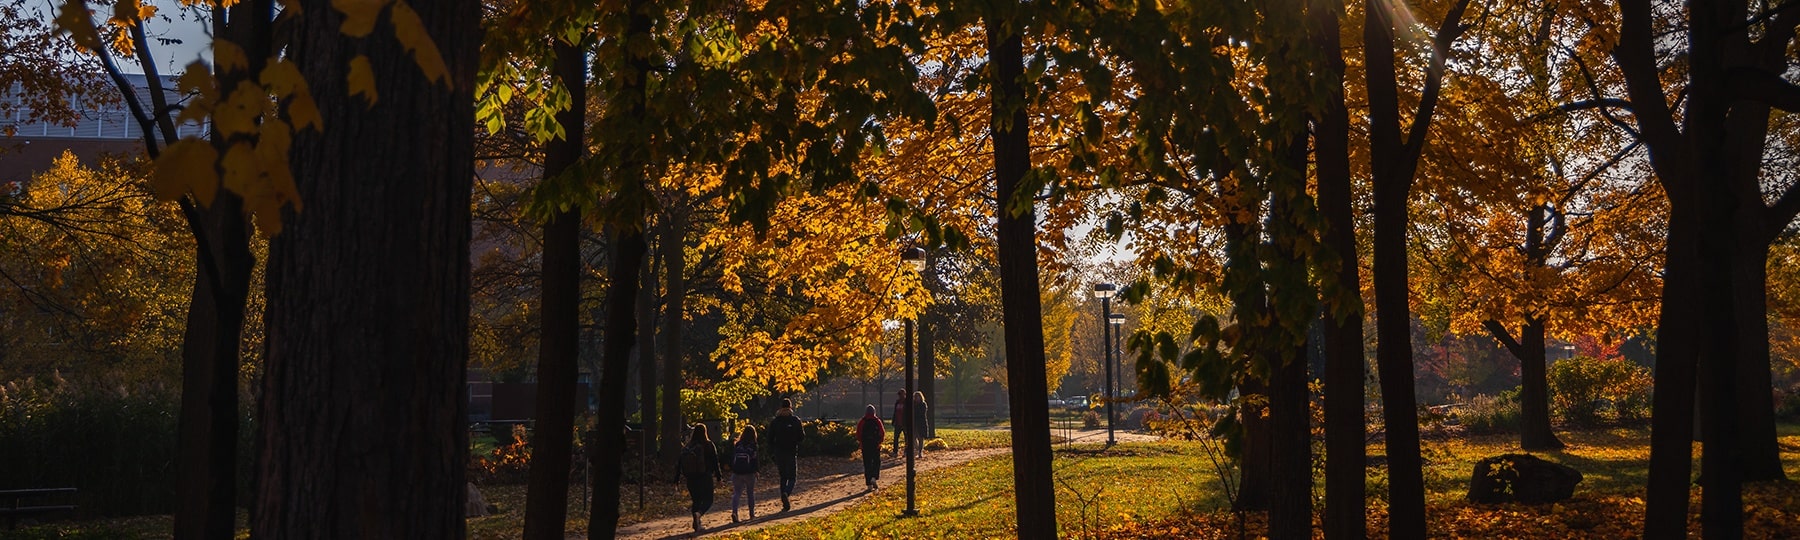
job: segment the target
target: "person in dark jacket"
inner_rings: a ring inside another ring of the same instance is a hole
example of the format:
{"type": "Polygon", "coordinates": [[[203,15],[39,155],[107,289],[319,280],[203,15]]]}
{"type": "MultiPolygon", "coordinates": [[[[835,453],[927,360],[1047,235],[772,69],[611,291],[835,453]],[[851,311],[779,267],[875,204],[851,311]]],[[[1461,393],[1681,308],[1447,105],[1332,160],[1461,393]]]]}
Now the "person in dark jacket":
{"type": "Polygon", "coordinates": [[[857,423],[856,436],[859,443],[863,461],[866,486],[871,491],[875,489],[879,474],[881,461],[880,446],[885,437],[885,429],[874,405],[866,405],[864,417],[857,423]]]}
{"type": "Polygon", "coordinates": [[[907,409],[908,396],[905,390],[901,389],[897,393],[893,414],[890,421],[895,432],[894,447],[891,455],[897,455],[902,449],[902,436],[909,431],[907,409]]]}
{"type": "Polygon", "coordinates": [[[687,487],[691,501],[692,527],[698,533],[701,529],[701,515],[711,508],[714,497],[714,480],[722,480],[716,448],[708,436],[705,424],[694,424],[689,443],[685,446],[677,460],[676,483],[680,484],[683,476],[687,476],[687,487]]]}
{"type": "Polygon", "coordinates": [[[784,398],[778,411],[768,428],[768,442],[778,469],[780,480],[780,494],[783,512],[791,510],[790,497],[797,482],[797,453],[804,436],[804,430],[801,422],[793,413],[791,400],[784,398]]]}
{"type": "Polygon", "coordinates": [[[925,400],[923,393],[922,391],[913,393],[913,401],[909,409],[909,435],[913,441],[916,457],[922,457],[924,449],[924,434],[929,432],[928,417],[929,407],[925,400]]]}

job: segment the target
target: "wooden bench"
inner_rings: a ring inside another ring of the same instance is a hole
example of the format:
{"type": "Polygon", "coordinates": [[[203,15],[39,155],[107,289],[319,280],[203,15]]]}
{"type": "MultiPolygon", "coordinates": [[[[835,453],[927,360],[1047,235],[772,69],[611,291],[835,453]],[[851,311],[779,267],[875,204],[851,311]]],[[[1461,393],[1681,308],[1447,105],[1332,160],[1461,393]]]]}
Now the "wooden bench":
{"type": "Polygon", "coordinates": [[[4,519],[8,524],[8,528],[15,527],[21,519],[50,513],[72,511],[76,509],[75,505],[42,504],[24,505],[27,500],[40,499],[47,499],[59,496],[71,498],[79,491],[75,488],[39,488],[30,489],[0,490],[0,519],[4,519]]]}

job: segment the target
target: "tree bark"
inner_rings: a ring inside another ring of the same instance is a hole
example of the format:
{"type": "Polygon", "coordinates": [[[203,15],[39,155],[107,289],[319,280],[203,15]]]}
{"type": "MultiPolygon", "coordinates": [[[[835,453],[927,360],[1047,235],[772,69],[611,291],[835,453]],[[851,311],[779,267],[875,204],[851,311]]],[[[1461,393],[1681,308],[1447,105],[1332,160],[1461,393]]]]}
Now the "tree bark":
{"type": "MultiPolygon", "coordinates": [[[[588,538],[613,539],[618,525],[626,398],[625,393],[631,353],[636,337],[635,303],[641,280],[639,272],[648,247],[644,231],[648,209],[640,206],[619,207],[610,217],[606,230],[610,246],[603,332],[602,361],[595,429],[589,457],[592,486],[588,538]]],[[[646,50],[628,46],[619,95],[610,98],[620,100],[627,125],[641,126],[648,122],[646,80],[652,69],[646,50]]],[[[630,149],[620,166],[615,196],[624,201],[647,200],[646,164],[630,149]]],[[[630,0],[625,7],[627,22],[623,38],[627,43],[650,34],[651,21],[644,9],[645,0],[630,0]]],[[[680,298],[682,293],[671,284],[669,298],[680,298]]],[[[643,141],[641,134],[628,140],[643,141]]]]}
{"type": "MultiPolygon", "coordinates": [[[[536,420],[531,443],[532,448],[523,537],[528,540],[562,540],[565,532],[572,450],[580,345],[580,270],[581,210],[573,208],[554,215],[544,226],[540,296],[540,338],[534,416],[536,420]]],[[[563,140],[547,143],[543,179],[547,181],[562,174],[579,160],[585,147],[584,136],[586,109],[586,57],[582,46],[559,41],[553,44],[554,70],[570,95],[571,107],[555,116],[566,132],[563,140]]]]}
{"type": "Polygon", "coordinates": [[[1244,382],[1239,384],[1240,400],[1252,398],[1241,403],[1238,415],[1244,430],[1239,459],[1240,478],[1237,495],[1233,502],[1233,509],[1241,511],[1264,511],[1270,508],[1273,468],[1270,450],[1272,443],[1267,408],[1268,386],[1265,382],[1252,376],[1247,376],[1244,382]]]}
{"type": "Polygon", "coordinates": [[[684,323],[686,281],[685,277],[686,267],[685,252],[686,218],[680,205],[672,205],[664,214],[667,224],[662,232],[660,246],[662,250],[664,278],[664,308],[661,332],[662,344],[660,353],[664,356],[662,408],[663,429],[662,454],[668,466],[674,466],[673,461],[680,451],[683,418],[680,408],[680,390],[683,384],[682,373],[683,354],[682,335],[684,323]]]}
{"type": "Polygon", "coordinates": [[[1736,236],[1738,243],[1732,288],[1736,298],[1738,351],[1740,362],[1737,372],[1738,414],[1742,420],[1743,475],[1746,482],[1786,480],[1781,460],[1777,436],[1769,344],[1767,299],[1767,266],[1769,242],[1756,241],[1741,231],[1736,236]]]}
{"type": "Polygon", "coordinates": [[[1284,153],[1285,164],[1268,176],[1271,198],[1265,248],[1272,253],[1261,267],[1267,292],[1272,323],[1267,339],[1273,340],[1269,360],[1270,448],[1271,474],[1269,537],[1276,540],[1310,540],[1312,536],[1312,443],[1306,333],[1316,313],[1317,290],[1311,285],[1307,254],[1299,250],[1311,233],[1304,210],[1314,208],[1305,188],[1308,161],[1307,134],[1302,126],[1289,136],[1284,153]]]}
{"type": "Polygon", "coordinates": [[[253,538],[462,538],[467,444],[464,380],[468,353],[470,201],[473,174],[473,88],[480,32],[477,1],[413,4],[426,30],[448,64],[448,81],[432,83],[399,42],[384,32],[357,39],[341,33],[342,16],[323,2],[311,2],[299,13],[290,51],[312,89],[325,130],[295,135],[292,164],[305,212],[284,211],[284,231],[271,242],[267,282],[267,352],[261,411],[258,497],[250,523],[253,538]],[[349,94],[346,64],[366,54],[381,100],[372,104],[349,94]]]}
{"type": "Polygon", "coordinates": [[[1022,34],[1002,17],[990,12],[984,19],[992,78],[992,135],[996,184],[997,254],[1000,266],[1004,337],[1010,405],[1018,538],[1028,539],[1056,539],[1055,488],[1052,477],[1052,451],[1049,438],[1048,400],[1036,238],[1036,215],[1025,177],[1030,169],[1029,139],[1030,127],[1023,86],[1022,34]]]}
{"type": "Polygon", "coordinates": [[[1543,319],[1528,316],[1520,332],[1523,342],[1514,340],[1509,331],[1496,320],[1484,321],[1484,327],[1521,363],[1521,383],[1520,400],[1521,412],[1520,443],[1523,450],[1542,451],[1556,450],[1564,447],[1553,431],[1549,413],[1545,345],[1545,332],[1543,319]]]}
{"type": "Polygon", "coordinates": [[[1349,164],[1349,114],[1343,98],[1344,63],[1338,17],[1342,5],[1325,0],[1311,0],[1308,5],[1312,39],[1323,58],[1319,76],[1326,78],[1324,108],[1314,124],[1314,149],[1319,207],[1324,224],[1321,236],[1326,248],[1336,255],[1337,266],[1320,272],[1331,284],[1324,288],[1323,300],[1326,307],[1326,352],[1324,409],[1326,438],[1324,534],[1328,540],[1362,539],[1366,536],[1365,512],[1366,428],[1364,424],[1364,387],[1363,312],[1358,251],[1356,246],[1354,197],[1349,164]]]}
{"type": "MultiPolygon", "coordinates": [[[[196,241],[196,276],[183,337],[183,373],[181,407],[178,423],[177,493],[179,502],[174,517],[174,539],[231,539],[235,534],[238,453],[240,346],[255,259],[248,246],[251,228],[242,211],[242,199],[232,192],[219,193],[210,207],[197,210],[197,219],[190,222],[196,241]]],[[[268,33],[272,11],[270,0],[258,0],[215,10],[214,34],[245,49],[248,63],[243,69],[215,72],[220,81],[231,86],[261,71],[270,55],[268,33]]],[[[230,143],[214,132],[214,146],[222,152],[230,143]]]]}

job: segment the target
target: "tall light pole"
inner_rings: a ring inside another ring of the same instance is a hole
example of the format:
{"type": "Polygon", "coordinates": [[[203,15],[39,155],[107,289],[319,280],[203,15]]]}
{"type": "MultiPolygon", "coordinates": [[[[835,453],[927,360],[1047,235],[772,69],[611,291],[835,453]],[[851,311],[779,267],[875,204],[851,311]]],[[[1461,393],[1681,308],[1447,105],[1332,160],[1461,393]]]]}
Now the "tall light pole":
{"type": "MultiPolygon", "coordinates": [[[[1118,344],[1122,339],[1122,325],[1125,321],[1126,316],[1122,313],[1109,313],[1108,317],[1108,321],[1111,331],[1113,340],[1109,345],[1109,349],[1112,353],[1115,363],[1122,363],[1122,356],[1123,352],[1118,344]]],[[[1113,385],[1112,392],[1115,396],[1119,394],[1119,386],[1122,386],[1123,373],[1121,367],[1118,379],[1113,385]]]]}
{"type": "Polygon", "coordinates": [[[1102,320],[1104,357],[1106,376],[1106,386],[1105,395],[1108,438],[1107,443],[1109,447],[1116,444],[1114,432],[1113,395],[1113,360],[1111,326],[1109,322],[1111,318],[1110,299],[1117,293],[1117,286],[1111,283],[1098,283],[1093,286],[1093,296],[1102,300],[1103,316],[1102,320]]]}
{"type": "MultiPolygon", "coordinates": [[[[914,402],[914,319],[908,318],[904,320],[905,380],[906,403],[905,412],[906,417],[898,420],[907,423],[906,448],[906,508],[902,511],[903,516],[917,516],[919,512],[916,507],[915,488],[916,473],[915,456],[919,425],[914,425],[912,419],[919,417],[914,409],[919,405],[914,402]]],[[[901,259],[915,274],[923,271],[925,264],[925,251],[917,246],[902,250],[901,259]]]]}

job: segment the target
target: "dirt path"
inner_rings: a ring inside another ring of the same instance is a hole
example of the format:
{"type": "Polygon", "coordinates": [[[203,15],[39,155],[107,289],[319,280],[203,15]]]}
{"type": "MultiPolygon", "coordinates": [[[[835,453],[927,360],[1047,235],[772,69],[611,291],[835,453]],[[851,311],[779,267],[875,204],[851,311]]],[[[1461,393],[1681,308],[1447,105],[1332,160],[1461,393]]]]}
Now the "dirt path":
{"type": "MultiPolygon", "coordinates": [[[[847,508],[869,493],[863,482],[860,461],[846,460],[843,465],[827,475],[801,481],[791,498],[792,511],[780,512],[778,483],[759,478],[757,493],[757,519],[751,521],[740,508],[740,517],[746,520],[735,524],[730,522],[730,497],[728,493],[715,498],[712,510],[702,516],[702,537],[723,533],[741,533],[776,525],[827,516],[847,508]]],[[[622,527],[616,531],[619,539],[660,539],[693,538],[691,519],[684,515],[622,527]]],[[[916,461],[916,469],[921,472],[960,464],[985,457],[1010,453],[1008,447],[928,453],[923,459],[916,461]]],[[[904,458],[884,458],[878,489],[886,489],[904,482],[904,458]]]]}

